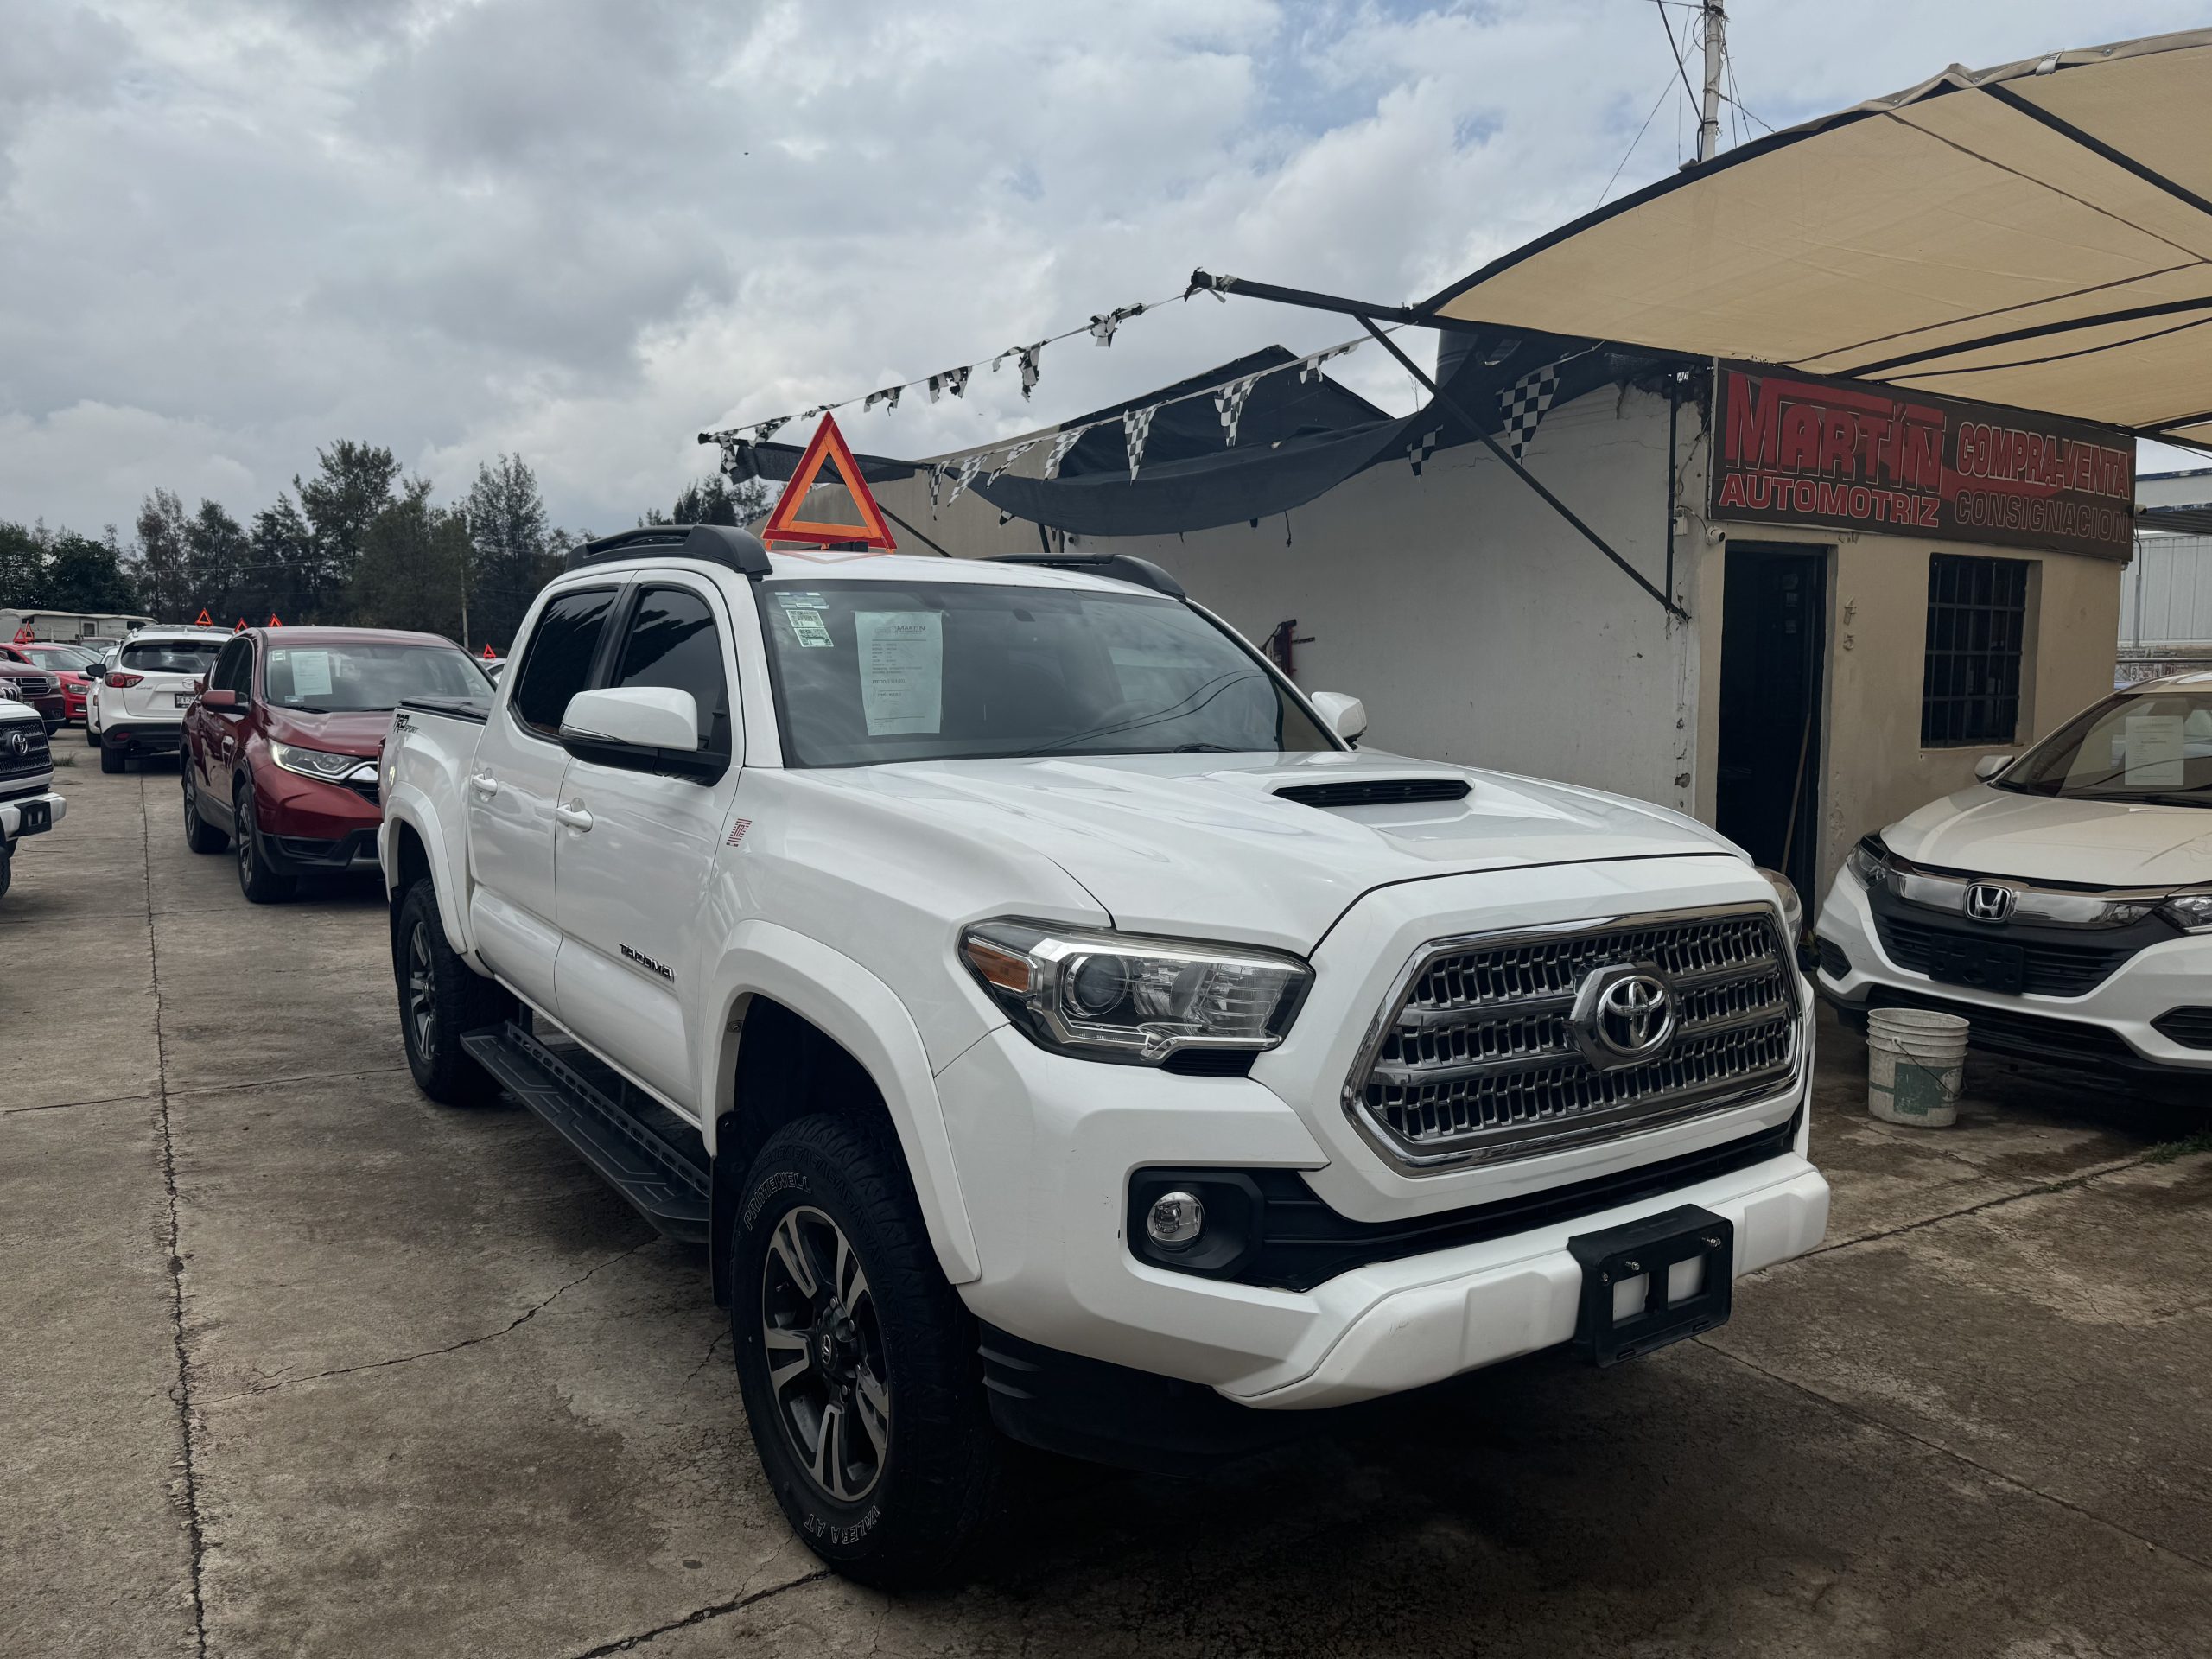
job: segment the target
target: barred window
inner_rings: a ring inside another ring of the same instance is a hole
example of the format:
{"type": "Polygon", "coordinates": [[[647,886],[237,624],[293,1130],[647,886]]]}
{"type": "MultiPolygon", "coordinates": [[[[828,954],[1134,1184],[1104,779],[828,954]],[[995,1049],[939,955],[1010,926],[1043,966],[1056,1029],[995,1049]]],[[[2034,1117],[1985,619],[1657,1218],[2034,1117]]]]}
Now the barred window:
{"type": "Polygon", "coordinates": [[[2016,737],[2030,563],[2025,561],[1933,554],[1930,557],[1921,741],[1924,747],[2012,743],[2016,737]]]}

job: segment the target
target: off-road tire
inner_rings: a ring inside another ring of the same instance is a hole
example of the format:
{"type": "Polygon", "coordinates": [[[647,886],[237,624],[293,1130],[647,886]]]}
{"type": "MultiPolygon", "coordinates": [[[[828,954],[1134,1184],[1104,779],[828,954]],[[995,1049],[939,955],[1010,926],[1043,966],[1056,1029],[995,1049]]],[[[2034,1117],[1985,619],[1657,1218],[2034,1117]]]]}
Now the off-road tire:
{"type": "Polygon", "coordinates": [[[101,747],[100,737],[98,730],[91,727],[88,720],[86,730],[86,740],[87,747],[97,748],[101,747]]]}
{"type": "Polygon", "coordinates": [[[220,854],[229,845],[229,836],[207,823],[200,810],[193,766],[188,754],[184,757],[181,771],[182,810],[185,822],[185,838],[189,850],[196,854],[220,854]]]}
{"type": "Polygon", "coordinates": [[[126,771],[127,757],[124,750],[118,747],[99,744],[100,771],[105,774],[118,774],[126,771]]]}
{"type": "Polygon", "coordinates": [[[12,882],[12,849],[0,846],[0,896],[4,896],[12,882]]]}
{"type": "Polygon", "coordinates": [[[731,1232],[732,1346],[756,1450],[779,1503],[806,1546],[845,1576],[881,1586],[917,1586],[956,1580],[998,1509],[1007,1448],[988,1420],[976,1323],[938,1266],[912,1185],[887,1126],[871,1117],[823,1115],[803,1118],[775,1132],[756,1158],[743,1184],[744,1200],[731,1232]],[[859,1501],[841,1504],[810,1474],[779,1408],[763,1325],[764,1277],[778,1227],[797,1211],[824,1215],[849,1241],[874,1300],[888,1404],[888,1434],[874,1481],[859,1501]]]}
{"type": "Polygon", "coordinates": [[[393,964],[404,1048],[410,1073],[421,1091],[442,1105],[467,1106],[487,1103],[499,1097],[499,1084],[467,1054],[459,1039],[466,1033],[501,1023],[513,1015],[514,1000],[495,982],[476,974],[450,947],[443,930],[433,881],[426,876],[417,880],[402,898],[393,938],[393,964]],[[426,1008],[417,999],[427,995],[428,1033],[420,1016],[426,1008]]]}
{"type": "Polygon", "coordinates": [[[253,904],[271,904],[289,901],[297,891],[297,877],[272,868],[264,840],[258,831],[253,787],[250,778],[241,778],[235,787],[232,842],[239,884],[244,896],[253,904]]]}

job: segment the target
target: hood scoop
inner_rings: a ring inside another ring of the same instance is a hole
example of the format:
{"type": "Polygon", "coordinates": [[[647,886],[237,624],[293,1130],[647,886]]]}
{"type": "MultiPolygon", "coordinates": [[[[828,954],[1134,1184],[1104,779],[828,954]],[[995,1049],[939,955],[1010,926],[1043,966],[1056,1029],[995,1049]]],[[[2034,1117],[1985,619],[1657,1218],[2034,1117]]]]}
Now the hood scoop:
{"type": "Polygon", "coordinates": [[[1322,809],[1362,806],[1456,802],[1471,794],[1471,785],[1463,778],[1428,777],[1402,779],[1369,778],[1284,787],[1273,791],[1278,798],[1322,809]]]}

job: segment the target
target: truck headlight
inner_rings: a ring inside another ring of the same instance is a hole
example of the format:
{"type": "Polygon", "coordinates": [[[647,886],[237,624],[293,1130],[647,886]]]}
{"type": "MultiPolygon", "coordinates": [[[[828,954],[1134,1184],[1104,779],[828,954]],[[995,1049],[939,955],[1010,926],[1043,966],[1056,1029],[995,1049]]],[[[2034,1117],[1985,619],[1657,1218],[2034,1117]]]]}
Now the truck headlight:
{"type": "Polygon", "coordinates": [[[1029,1038],[1047,1049],[1085,1058],[1155,1065],[1182,1049],[1267,1050],[1280,1043],[1312,981],[1312,969],[1300,958],[1255,948],[1212,945],[1013,920],[976,924],[961,937],[960,953],[967,966],[1029,1038]]]}
{"type": "Polygon", "coordinates": [[[317,751],[271,741],[268,746],[270,757],[278,766],[322,781],[342,782],[354,771],[369,764],[362,757],[317,751]]]}
{"type": "Polygon", "coordinates": [[[1802,937],[1803,930],[1803,912],[1802,902],[1791,881],[1780,872],[1763,867],[1758,867],[1758,872],[1773,888],[1783,913],[1786,938],[1792,944],[1802,937]]]}

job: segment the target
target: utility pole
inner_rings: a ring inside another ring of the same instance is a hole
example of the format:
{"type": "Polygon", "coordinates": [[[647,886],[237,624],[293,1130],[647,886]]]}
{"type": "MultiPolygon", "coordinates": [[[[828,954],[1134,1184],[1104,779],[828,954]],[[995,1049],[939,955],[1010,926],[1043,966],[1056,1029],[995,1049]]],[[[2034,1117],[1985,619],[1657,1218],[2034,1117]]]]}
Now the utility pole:
{"type": "Polygon", "coordinates": [[[1719,105],[1725,60],[1725,12],[1723,0],[1703,0],[1701,22],[1703,39],[1703,85],[1696,158],[1700,164],[1711,161],[1716,153],[1719,134],[1719,105]]]}

